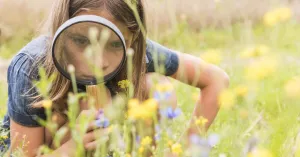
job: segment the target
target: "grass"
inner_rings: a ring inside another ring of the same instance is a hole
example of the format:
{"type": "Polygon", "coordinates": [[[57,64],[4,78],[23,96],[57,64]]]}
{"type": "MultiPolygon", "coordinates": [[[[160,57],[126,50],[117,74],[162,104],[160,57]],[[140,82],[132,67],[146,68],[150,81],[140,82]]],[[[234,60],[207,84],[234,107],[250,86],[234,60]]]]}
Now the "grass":
{"type": "MultiPolygon", "coordinates": [[[[300,23],[293,19],[290,21],[279,24],[273,27],[266,27],[262,23],[238,22],[223,28],[213,28],[209,27],[200,30],[196,30],[190,26],[188,22],[184,20],[179,20],[177,25],[170,30],[150,34],[150,38],[154,39],[165,46],[200,57],[203,53],[218,49],[217,55],[222,59],[218,65],[228,73],[231,79],[230,88],[228,89],[234,90],[240,85],[246,86],[248,90],[246,94],[236,99],[232,107],[228,108],[221,108],[219,113],[209,131],[208,134],[217,133],[221,139],[219,144],[211,150],[211,156],[217,156],[220,154],[225,154],[230,157],[242,156],[247,147],[253,141],[257,141],[257,147],[266,149],[273,153],[274,157],[291,157],[295,156],[296,138],[300,130],[299,120],[300,116],[300,108],[299,95],[295,98],[290,98],[284,87],[289,80],[295,76],[300,76],[300,61],[299,57],[300,45],[300,23]],[[245,70],[249,65],[262,57],[241,58],[240,56],[247,46],[266,45],[269,49],[268,54],[264,56],[268,58],[277,57],[278,63],[273,72],[264,79],[257,81],[250,81],[246,76],[245,70]]],[[[172,130],[176,130],[173,136],[179,136],[182,132],[184,128],[179,124],[186,123],[193,109],[194,101],[189,96],[198,91],[196,89],[173,80],[175,87],[179,105],[185,114],[173,122],[171,126],[172,130]]],[[[15,38],[5,43],[5,49],[4,53],[0,53],[0,57],[7,58],[12,56],[16,50],[28,42],[30,38],[21,39],[15,38]],[[16,46],[11,46],[15,43],[19,44],[16,46]]],[[[5,106],[7,98],[7,86],[4,82],[0,82],[0,104],[2,109],[5,106]]],[[[3,117],[6,111],[0,110],[0,117],[3,117]]]]}

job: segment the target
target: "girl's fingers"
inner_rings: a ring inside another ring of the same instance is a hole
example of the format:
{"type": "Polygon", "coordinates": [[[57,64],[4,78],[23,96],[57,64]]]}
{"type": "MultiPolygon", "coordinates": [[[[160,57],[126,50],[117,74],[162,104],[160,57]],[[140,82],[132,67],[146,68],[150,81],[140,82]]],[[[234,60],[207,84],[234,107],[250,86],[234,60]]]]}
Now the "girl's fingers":
{"type": "Polygon", "coordinates": [[[108,136],[103,136],[101,139],[95,140],[91,142],[84,144],[85,149],[88,151],[92,151],[96,149],[99,144],[102,144],[109,140],[108,136]]]}
{"type": "Polygon", "coordinates": [[[84,136],[83,141],[84,144],[89,143],[93,141],[95,141],[95,140],[108,135],[109,131],[108,133],[108,129],[97,129],[88,133],[84,136]]]}

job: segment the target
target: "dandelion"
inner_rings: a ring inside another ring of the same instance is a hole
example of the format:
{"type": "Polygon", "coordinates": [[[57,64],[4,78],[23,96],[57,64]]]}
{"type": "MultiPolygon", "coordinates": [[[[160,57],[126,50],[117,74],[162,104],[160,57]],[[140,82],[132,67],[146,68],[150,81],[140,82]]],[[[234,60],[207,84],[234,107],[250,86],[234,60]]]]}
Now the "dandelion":
{"type": "Polygon", "coordinates": [[[284,88],[286,93],[288,97],[295,98],[300,96],[300,77],[298,77],[300,76],[296,77],[290,80],[286,83],[284,88]]]}
{"type": "Polygon", "coordinates": [[[173,144],[171,148],[172,152],[173,153],[177,155],[180,155],[183,151],[182,152],[182,148],[181,144],[177,143],[173,144]]]}
{"type": "Polygon", "coordinates": [[[165,109],[160,111],[161,115],[168,118],[169,119],[173,119],[179,116],[182,112],[180,108],[176,108],[175,111],[172,107],[168,107],[165,109]]]}
{"type": "Polygon", "coordinates": [[[218,103],[219,101],[220,106],[226,109],[228,109],[232,107],[236,102],[236,97],[235,93],[231,90],[229,89],[225,89],[227,90],[223,90],[219,96],[218,103]]]}
{"type": "Polygon", "coordinates": [[[200,55],[200,59],[201,58],[205,61],[209,63],[219,65],[222,60],[222,58],[219,51],[217,50],[208,50],[208,51],[200,55]]]}
{"type": "Polygon", "coordinates": [[[44,100],[42,104],[42,106],[46,109],[50,109],[52,106],[52,101],[50,100],[44,100]]]}
{"type": "Polygon", "coordinates": [[[270,58],[262,58],[250,64],[246,69],[246,78],[249,80],[258,81],[266,78],[273,74],[276,71],[278,63],[276,59],[270,58]]]}
{"type": "Polygon", "coordinates": [[[245,97],[248,93],[248,87],[244,85],[238,85],[234,90],[237,96],[241,97],[245,97]]]}
{"type": "Polygon", "coordinates": [[[152,143],[152,139],[148,136],[147,136],[143,138],[141,142],[141,145],[144,146],[148,146],[152,143]]]}
{"type": "Polygon", "coordinates": [[[273,157],[273,155],[269,150],[261,148],[257,148],[259,149],[254,149],[252,152],[248,153],[247,157],[273,157]]]}
{"type": "Polygon", "coordinates": [[[130,81],[128,80],[123,80],[118,82],[118,86],[123,89],[125,89],[129,87],[130,85],[130,81]]]}
{"type": "Polygon", "coordinates": [[[196,125],[202,127],[204,127],[208,121],[208,119],[207,119],[202,116],[200,116],[195,122],[196,125]]]}

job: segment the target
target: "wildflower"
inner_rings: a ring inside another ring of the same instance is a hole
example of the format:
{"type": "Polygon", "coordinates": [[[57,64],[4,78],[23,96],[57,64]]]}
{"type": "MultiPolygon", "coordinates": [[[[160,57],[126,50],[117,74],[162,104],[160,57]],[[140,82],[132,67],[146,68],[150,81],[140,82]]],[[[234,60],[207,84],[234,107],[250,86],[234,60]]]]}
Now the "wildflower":
{"type": "Polygon", "coordinates": [[[128,107],[130,108],[134,108],[139,106],[139,100],[137,99],[130,99],[128,102],[128,107]]]}
{"type": "Polygon", "coordinates": [[[268,53],[269,53],[270,50],[268,49],[270,48],[264,45],[259,45],[255,47],[246,48],[241,54],[241,57],[244,58],[250,58],[259,57],[264,55],[268,53]]]}
{"type": "Polygon", "coordinates": [[[223,90],[219,96],[218,103],[219,101],[220,106],[226,109],[228,109],[232,107],[236,102],[236,96],[234,92],[232,90],[226,89],[227,90],[223,90]]]}
{"type": "Polygon", "coordinates": [[[128,80],[123,80],[118,82],[118,86],[123,89],[128,88],[130,84],[130,81],[128,80]]]}
{"type": "Polygon", "coordinates": [[[238,86],[234,89],[234,90],[237,96],[242,97],[246,96],[248,92],[248,87],[244,85],[240,85],[238,86]]]}
{"type": "Polygon", "coordinates": [[[147,136],[143,138],[141,142],[141,145],[144,146],[148,146],[152,143],[152,139],[148,136],[147,136]]]}
{"type": "Polygon", "coordinates": [[[52,106],[52,101],[50,100],[44,100],[42,104],[42,106],[46,109],[50,109],[52,106]]]}
{"type": "Polygon", "coordinates": [[[195,123],[197,126],[204,127],[208,121],[209,120],[203,117],[201,115],[196,121],[195,123]]]}
{"type": "Polygon", "coordinates": [[[219,65],[222,60],[222,58],[218,50],[208,50],[208,51],[200,55],[200,59],[201,58],[205,61],[209,63],[219,65]]]}
{"type": "Polygon", "coordinates": [[[181,144],[177,143],[176,143],[174,144],[173,144],[171,148],[172,152],[173,153],[177,155],[180,155],[182,152],[182,148],[181,144]]]}
{"type": "Polygon", "coordinates": [[[250,66],[246,68],[246,78],[249,80],[257,81],[266,78],[271,75],[276,71],[277,67],[277,60],[270,58],[262,58],[258,60],[249,65],[250,66]]]}
{"type": "Polygon", "coordinates": [[[153,111],[157,110],[158,106],[158,104],[156,100],[151,98],[149,99],[148,99],[141,104],[143,106],[147,109],[151,111],[153,111]]]}
{"type": "Polygon", "coordinates": [[[219,135],[217,134],[211,134],[210,136],[209,134],[207,141],[208,141],[208,145],[212,147],[214,147],[219,143],[220,139],[219,135]]]}
{"type": "Polygon", "coordinates": [[[247,157],[273,157],[272,153],[268,150],[267,149],[259,148],[252,151],[253,152],[248,153],[247,157]]]}
{"type": "Polygon", "coordinates": [[[110,123],[108,119],[106,118],[102,109],[100,109],[97,116],[97,120],[95,121],[95,125],[100,128],[107,128],[108,127],[110,123]]]}
{"type": "Polygon", "coordinates": [[[286,21],[290,19],[292,15],[292,13],[291,9],[286,7],[281,7],[283,8],[278,8],[270,11],[265,14],[263,18],[264,24],[267,26],[273,26],[280,22],[282,22],[286,21]]]}
{"type": "Polygon", "coordinates": [[[75,72],[75,67],[71,64],[69,65],[68,65],[67,69],[70,74],[71,72],[71,74],[75,72]]]}
{"type": "Polygon", "coordinates": [[[138,152],[141,154],[145,151],[145,148],[143,146],[139,148],[138,152]]]}
{"type": "Polygon", "coordinates": [[[179,116],[182,112],[180,108],[176,108],[174,111],[172,107],[167,107],[166,109],[162,110],[161,109],[161,113],[160,111],[161,115],[170,119],[173,119],[179,116]]]}
{"type": "Polygon", "coordinates": [[[7,140],[8,138],[8,136],[6,135],[2,135],[1,138],[3,140],[7,140]]]}
{"type": "Polygon", "coordinates": [[[132,99],[134,100],[130,100],[128,106],[129,107],[128,112],[128,116],[133,119],[148,119],[153,117],[153,114],[155,114],[157,110],[157,105],[158,107],[156,100],[152,99],[149,99],[140,104],[139,103],[136,99],[132,99]]]}
{"type": "Polygon", "coordinates": [[[299,76],[292,79],[287,82],[284,88],[286,93],[288,97],[295,98],[300,96],[300,77],[299,76]]]}

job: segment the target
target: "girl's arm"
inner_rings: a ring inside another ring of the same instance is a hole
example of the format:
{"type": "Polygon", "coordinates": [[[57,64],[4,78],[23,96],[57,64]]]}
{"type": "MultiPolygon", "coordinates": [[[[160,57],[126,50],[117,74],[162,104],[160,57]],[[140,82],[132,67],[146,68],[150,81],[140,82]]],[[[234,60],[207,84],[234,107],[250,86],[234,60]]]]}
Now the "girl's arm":
{"type": "MultiPolygon", "coordinates": [[[[215,118],[217,114],[219,109],[218,102],[218,96],[223,89],[229,87],[229,78],[227,74],[223,70],[218,67],[211,64],[206,63],[199,58],[195,57],[191,55],[178,52],[176,52],[178,56],[179,60],[179,65],[177,71],[170,77],[172,77],[182,82],[192,85],[201,89],[200,99],[195,108],[194,115],[198,117],[202,116],[209,121],[205,124],[207,129],[211,124],[215,118]]],[[[191,132],[192,133],[196,131],[195,129],[192,129],[191,132]]]]}

